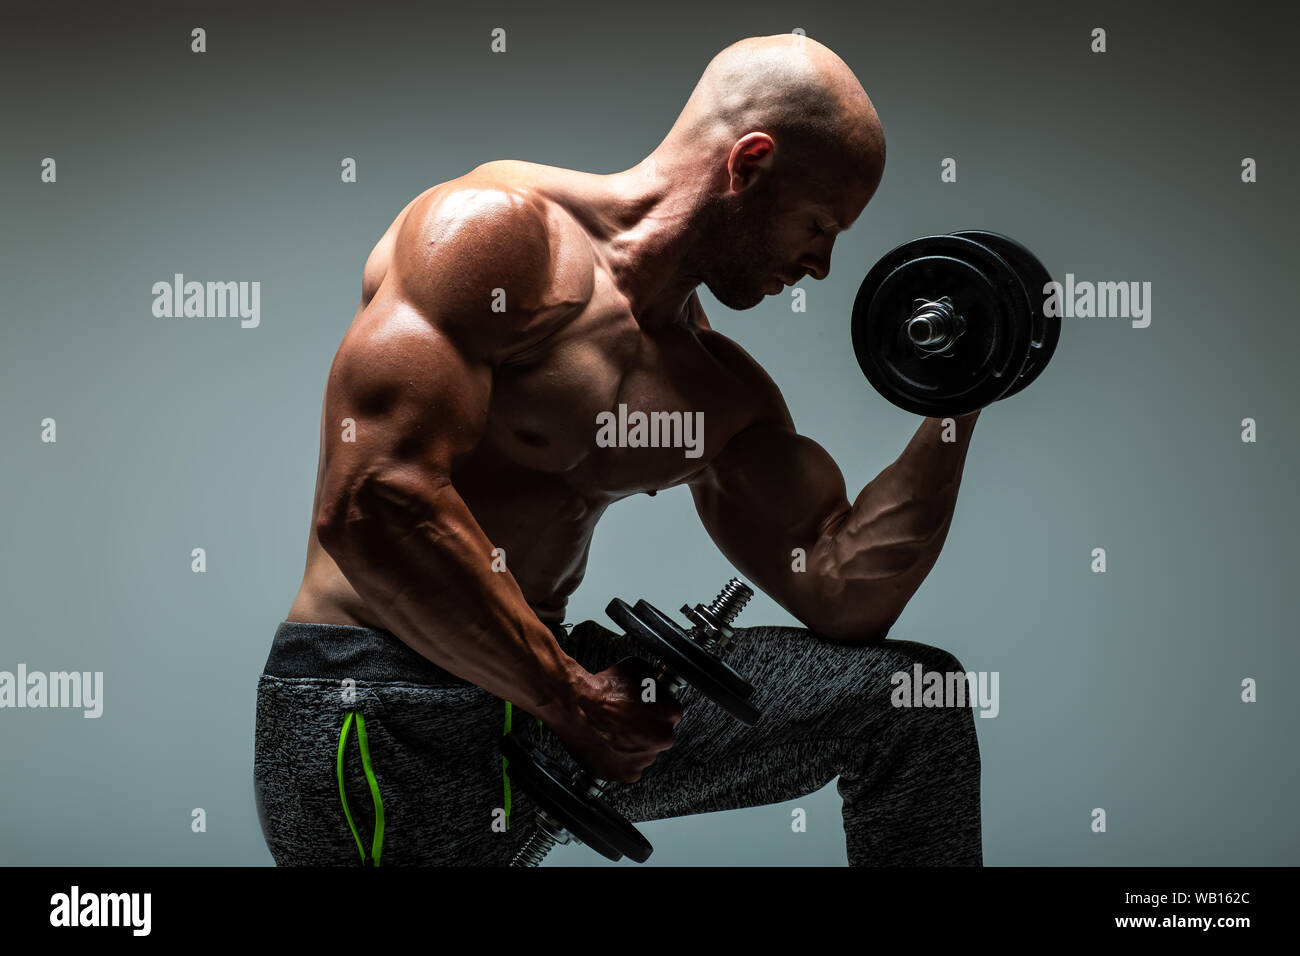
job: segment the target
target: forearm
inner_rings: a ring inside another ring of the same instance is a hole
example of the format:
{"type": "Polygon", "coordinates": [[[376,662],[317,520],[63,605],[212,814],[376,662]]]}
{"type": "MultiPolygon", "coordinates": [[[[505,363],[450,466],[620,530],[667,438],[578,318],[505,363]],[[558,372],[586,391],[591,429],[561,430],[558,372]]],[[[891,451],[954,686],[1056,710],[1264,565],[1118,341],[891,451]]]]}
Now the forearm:
{"type": "Polygon", "coordinates": [[[450,482],[415,500],[382,485],[369,484],[358,490],[346,507],[346,520],[317,528],[322,543],[363,601],[397,637],[437,665],[557,726],[572,718],[586,671],[562,651],[550,630],[536,617],[509,571],[493,571],[492,545],[450,482]]]}
{"type": "Polygon", "coordinates": [[[817,544],[815,565],[820,593],[817,630],[832,639],[863,642],[882,639],[936,563],[951,524],[967,452],[978,413],[956,419],[954,441],[943,442],[943,420],[926,418],[900,456],[863,489],[850,508],[830,520],[817,544]]]}

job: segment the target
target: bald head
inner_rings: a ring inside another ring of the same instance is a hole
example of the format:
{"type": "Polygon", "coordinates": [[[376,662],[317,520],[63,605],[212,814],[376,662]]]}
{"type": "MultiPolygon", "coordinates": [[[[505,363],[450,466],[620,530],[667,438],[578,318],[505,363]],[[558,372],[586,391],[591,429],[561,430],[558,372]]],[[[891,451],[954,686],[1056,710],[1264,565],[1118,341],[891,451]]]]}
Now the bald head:
{"type": "Polygon", "coordinates": [[[857,218],[879,185],[884,163],[884,139],[875,109],[851,69],[827,47],[804,36],[784,34],[743,40],[724,49],[712,59],[666,138],[650,157],[686,209],[692,244],[683,266],[690,276],[705,284],[724,305],[747,309],[806,275],[821,278],[828,274],[835,237],[857,218]]]}
{"type": "Polygon", "coordinates": [[[750,132],[763,132],[775,140],[774,160],[779,168],[801,167],[807,175],[850,176],[873,188],[880,180],[884,161],[884,141],[877,113],[853,72],[833,51],[809,37],[787,34],[745,39],[726,47],[711,60],[665,142],[689,142],[694,149],[726,153],[735,142],[750,132]]]}

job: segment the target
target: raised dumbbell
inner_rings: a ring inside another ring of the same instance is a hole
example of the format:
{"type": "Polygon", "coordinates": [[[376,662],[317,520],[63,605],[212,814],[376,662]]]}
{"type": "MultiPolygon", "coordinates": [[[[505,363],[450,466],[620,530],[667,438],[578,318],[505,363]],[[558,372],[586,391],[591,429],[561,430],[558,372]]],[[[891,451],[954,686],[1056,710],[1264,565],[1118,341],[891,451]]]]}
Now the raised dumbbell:
{"type": "Polygon", "coordinates": [[[893,404],[908,411],[932,417],[954,417],[968,414],[1018,392],[1038,377],[1054,353],[1060,334],[1060,317],[1044,314],[1044,286],[1052,280],[1040,261],[1021,244],[1005,236],[980,230],[914,239],[888,252],[868,273],[858,291],[852,313],[852,339],[856,357],[870,384],[893,404]]]}
{"type": "MultiPolygon", "coordinates": [[[[754,592],[734,577],[709,605],[684,606],[681,610],[692,625],[687,631],[643,599],[631,607],[616,597],[607,607],[605,612],[661,666],[654,682],[672,696],[687,684],[749,726],[758,721],[761,712],[749,701],[754,688],[719,657],[733,646],[735,635],[731,625],[754,592]]],[[[574,841],[582,843],[614,862],[625,856],[639,863],[649,858],[654,848],[637,828],[606,804],[602,797],[610,784],[583,771],[567,768],[521,734],[506,734],[500,743],[510,777],[538,804],[533,831],[510,863],[514,867],[538,866],[553,846],[574,841]]]]}

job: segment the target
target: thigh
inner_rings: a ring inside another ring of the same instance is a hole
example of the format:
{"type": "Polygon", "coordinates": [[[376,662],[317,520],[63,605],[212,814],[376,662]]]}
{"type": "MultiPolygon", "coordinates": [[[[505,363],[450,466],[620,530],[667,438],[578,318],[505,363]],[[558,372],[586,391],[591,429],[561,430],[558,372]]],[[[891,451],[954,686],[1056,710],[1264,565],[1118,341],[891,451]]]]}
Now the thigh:
{"type": "MultiPolygon", "coordinates": [[[[673,748],[662,754],[637,783],[612,788],[609,803],[636,821],[776,803],[806,795],[830,783],[853,754],[874,743],[882,751],[915,720],[916,711],[896,708],[892,701],[896,674],[909,672],[918,663],[926,670],[961,670],[961,664],[947,651],[916,642],[893,640],[857,646],[832,643],[803,628],[766,626],[736,629],[736,646],[725,660],[755,687],[751,701],[763,711],[758,723],[748,727],[688,686],[680,693],[684,713],[673,748]]],[[[641,653],[632,640],[589,621],[574,627],[565,649],[591,671],[641,653]]]]}

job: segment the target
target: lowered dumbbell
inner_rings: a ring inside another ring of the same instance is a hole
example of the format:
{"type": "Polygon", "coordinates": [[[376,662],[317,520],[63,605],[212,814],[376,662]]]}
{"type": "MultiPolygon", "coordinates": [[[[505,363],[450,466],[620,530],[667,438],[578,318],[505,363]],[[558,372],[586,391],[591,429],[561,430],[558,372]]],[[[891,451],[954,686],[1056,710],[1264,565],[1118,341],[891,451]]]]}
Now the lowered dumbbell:
{"type": "Polygon", "coordinates": [[[852,316],[852,342],[858,362],[873,387],[899,408],[931,417],[954,417],[968,414],[1022,390],[1040,374],[1052,356],[1060,336],[1060,317],[1044,314],[1044,295],[1051,276],[1036,257],[1017,241],[992,232],[966,231],[916,239],[890,250],[867,274],[856,296],[852,316]]]}
{"type": "MultiPolygon", "coordinates": [[[[733,646],[735,635],[731,625],[754,592],[747,586],[733,578],[709,605],[684,606],[681,610],[692,624],[687,631],[643,599],[631,607],[616,597],[607,607],[605,612],[661,666],[654,682],[672,696],[687,684],[749,726],[758,721],[761,712],[749,701],[754,688],[719,657],[733,646]]],[[[639,863],[649,858],[654,848],[634,825],[608,806],[602,798],[610,784],[583,771],[567,768],[525,737],[511,733],[502,737],[501,748],[510,777],[538,804],[533,833],[513,858],[510,866],[538,866],[553,846],[577,840],[614,862],[625,856],[639,863]]]]}

